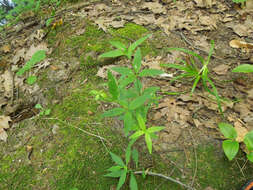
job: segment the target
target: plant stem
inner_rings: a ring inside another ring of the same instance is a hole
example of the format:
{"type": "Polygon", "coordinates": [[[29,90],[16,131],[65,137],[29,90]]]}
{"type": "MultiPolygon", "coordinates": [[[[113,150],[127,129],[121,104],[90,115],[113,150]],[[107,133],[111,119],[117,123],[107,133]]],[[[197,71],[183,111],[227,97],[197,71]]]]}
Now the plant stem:
{"type": "MultiPolygon", "coordinates": [[[[168,176],[166,176],[162,174],[151,172],[145,172],[146,175],[156,176],[161,177],[173,182],[178,184],[186,188],[191,190],[195,190],[195,189],[187,185],[186,185],[179,181],[168,176]]],[[[135,172],[133,173],[135,174],[143,174],[143,171],[137,171],[135,172]]]]}

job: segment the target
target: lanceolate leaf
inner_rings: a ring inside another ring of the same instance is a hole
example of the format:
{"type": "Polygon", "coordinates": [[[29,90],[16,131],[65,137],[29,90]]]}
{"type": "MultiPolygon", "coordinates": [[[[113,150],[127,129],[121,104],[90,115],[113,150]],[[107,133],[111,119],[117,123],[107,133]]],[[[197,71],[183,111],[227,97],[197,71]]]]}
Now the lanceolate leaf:
{"type": "Polygon", "coordinates": [[[219,123],[218,125],[222,134],[227,138],[232,139],[236,139],[237,135],[237,133],[233,126],[227,123],[219,123]]]}
{"type": "Polygon", "coordinates": [[[124,55],[124,52],[122,50],[118,49],[114,50],[104,53],[98,57],[103,58],[109,58],[112,57],[110,58],[118,57],[124,55]]]}
{"type": "Polygon", "coordinates": [[[136,165],[137,168],[138,166],[138,161],[139,155],[137,149],[133,149],[132,152],[132,157],[136,165]]]}
{"type": "Polygon", "coordinates": [[[138,187],[137,182],[133,173],[131,173],[130,182],[130,189],[133,190],[138,190],[138,187]]]}
{"type": "Polygon", "coordinates": [[[129,111],[125,113],[124,118],[124,131],[127,136],[132,127],[134,122],[133,123],[133,118],[131,112],[129,112],[129,111]]]}
{"type": "Polygon", "coordinates": [[[128,146],[126,150],[126,164],[127,166],[130,160],[131,154],[131,146],[128,146]]]}
{"type": "Polygon", "coordinates": [[[126,45],[118,41],[110,41],[110,44],[119,49],[123,51],[124,51],[128,48],[125,46],[126,45]]]}
{"type": "Polygon", "coordinates": [[[117,99],[119,94],[118,90],[118,86],[116,80],[112,74],[111,71],[108,71],[108,85],[109,91],[115,101],[117,99]]]}
{"type": "Polygon", "coordinates": [[[152,133],[160,131],[164,129],[166,127],[153,126],[155,127],[148,128],[147,131],[148,133],[152,133]]]}
{"type": "Polygon", "coordinates": [[[140,96],[138,97],[130,103],[129,108],[130,110],[134,110],[139,107],[143,105],[146,101],[149,97],[150,99],[150,95],[146,94],[142,95],[144,96],[140,96]]]}
{"type": "Polygon", "coordinates": [[[118,183],[117,188],[116,190],[119,190],[125,182],[126,178],[127,171],[125,170],[124,169],[121,175],[118,183]]]}
{"type": "Polygon", "coordinates": [[[112,70],[119,73],[123,75],[132,75],[133,74],[132,70],[126,67],[114,67],[110,69],[112,70]]]}
{"type": "Polygon", "coordinates": [[[232,72],[236,72],[247,73],[253,72],[253,65],[247,64],[243,64],[241,65],[240,65],[233,69],[232,72]]]}
{"type": "Polygon", "coordinates": [[[106,170],[109,171],[113,172],[116,171],[120,170],[124,167],[120,166],[116,165],[118,166],[113,166],[106,170]]]}
{"type": "Polygon", "coordinates": [[[155,76],[163,74],[164,72],[160,70],[154,69],[144,69],[144,71],[143,69],[139,75],[140,77],[155,76]]]}
{"type": "Polygon", "coordinates": [[[111,151],[110,154],[114,162],[120,166],[124,167],[125,165],[121,158],[113,153],[111,151]]]}
{"type": "Polygon", "coordinates": [[[141,38],[129,46],[128,50],[128,54],[131,55],[132,55],[132,52],[141,44],[148,38],[152,35],[150,34],[146,36],[142,38],[141,38]]]}
{"type": "Polygon", "coordinates": [[[118,171],[113,171],[110,173],[103,175],[106,177],[111,177],[116,178],[120,177],[122,173],[124,170],[116,170],[118,171]]]}
{"type": "Polygon", "coordinates": [[[145,139],[148,149],[148,150],[151,155],[152,151],[152,140],[149,133],[145,133],[145,139]]]}
{"type": "Polygon", "coordinates": [[[118,116],[124,113],[126,111],[122,108],[114,108],[112,109],[107,111],[102,114],[102,117],[111,117],[118,116]]]}
{"type": "Polygon", "coordinates": [[[130,139],[136,139],[145,133],[142,131],[139,131],[135,132],[132,136],[131,134],[130,139]]]}
{"type": "Polygon", "coordinates": [[[142,56],[141,58],[141,52],[140,48],[138,48],[135,54],[133,62],[133,67],[136,73],[138,73],[141,67],[141,60],[142,56]]]}
{"type": "Polygon", "coordinates": [[[236,155],[239,149],[239,143],[235,141],[231,140],[227,140],[223,141],[223,142],[222,146],[226,156],[227,156],[229,160],[232,160],[236,155]]]}
{"type": "Polygon", "coordinates": [[[146,130],[145,120],[143,118],[140,114],[137,114],[137,119],[140,129],[144,131],[145,130],[146,130]]]}

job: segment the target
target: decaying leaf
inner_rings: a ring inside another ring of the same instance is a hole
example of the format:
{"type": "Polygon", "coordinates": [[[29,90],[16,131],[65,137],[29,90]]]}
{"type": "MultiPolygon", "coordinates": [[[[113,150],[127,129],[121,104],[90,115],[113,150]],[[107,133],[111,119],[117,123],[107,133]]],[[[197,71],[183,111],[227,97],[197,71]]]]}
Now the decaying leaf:
{"type": "Polygon", "coordinates": [[[12,94],[13,90],[13,74],[10,70],[6,70],[2,76],[2,77],[4,80],[3,85],[5,90],[4,95],[4,96],[8,98],[12,97],[13,93],[12,94]]]}
{"type": "Polygon", "coordinates": [[[229,43],[229,45],[233,48],[242,48],[249,49],[253,49],[253,43],[249,43],[239,40],[233,39],[235,40],[231,40],[229,43]]]}
{"type": "Polygon", "coordinates": [[[9,53],[11,49],[11,46],[9,44],[5,44],[7,45],[3,45],[1,48],[1,52],[2,51],[5,53],[9,53]]]}
{"type": "Polygon", "coordinates": [[[219,75],[225,75],[227,72],[229,68],[229,66],[225,64],[222,64],[218,66],[213,69],[214,72],[219,75]]]}
{"type": "Polygon", "coordinates": [[[6,128],[7,130],[10,126],[9,127],[9,122],[11,122],[11,120],[9,116],[0,116],[0,140],[2,140],[6,142],[7,140],[8,135],[7,134],[5,130],[6,128]]]}
{"type": "Polygon", "coordinates": [[[234,122],[234,127],[237,133],[237,136],[236,141],[241,142],[243,142],[244,137],[249,131],[244,127],[243,127],[242,123],[238,122],[240,121],[235,121],[237,122],[234,122]]]}

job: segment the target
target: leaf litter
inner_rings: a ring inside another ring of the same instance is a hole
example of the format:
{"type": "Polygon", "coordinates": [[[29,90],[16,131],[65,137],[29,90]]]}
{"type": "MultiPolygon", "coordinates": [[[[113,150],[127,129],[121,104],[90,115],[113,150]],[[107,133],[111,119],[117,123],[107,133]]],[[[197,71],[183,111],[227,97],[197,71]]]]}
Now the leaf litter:
{"type": "MultiPolygon", "coordinates": [[[[167,44],[168,47],[183,47],[187,49],[191,49],[206,56],[209,49],[209,40],[214,39],[216,43],[215,55],[224,55],[221,51],[228,50],[226,54],[222,58],[222,61],[213,57],[210,64],[210,72],[214,75],[216,79],[225,79],[229,80],[232,76],[236,78],[235,82],[228,83],[226,87],[218,86],[218,90],[221,95],[228,94],[235,97],[246,98],[246,100],[234,103],[226,102],[222,103],[225,117],[228,121],[231,117],[230,113],[233,112],[236,119],[232,121],[238,133],[238,140],[241,141],[247,131],[252,130],[253,126],[252,97],[252,77],[250,76],[247,82],[236,83],[239,79],[238,75],[233,75],[229,72],[235,64],[240,64],[244,61],[249,59],[246,54],[251,52],[253,28],[250,4],[247,5],[247,10],[237,9],[233,9],[223,1],[209,0],[164,1],[151,2],[141,1],[132,2],[124,1],[115,1],[111,4],[107,2],[91,4],[78,11],[71,11],[66,13],[66,16],[73,17],[87,18],[94,22],[99,28],[108,33],[111,28],[122,28],[126,23],[131,22],[144,26],[154,32],[160,29],[169,39],[174,33],[182,40],[170,39],[173,43],[167,44]],[[222,29],[229,31],[229,35],[223,35],[222,29]],[[245,12],[247,13],[245,18],[241,19],[245,12]]],[[[186,135],[186,129],[194,129],[194,134],[198,134],[197,143],[201,144],[201,140],[211,136],[216,137],[218,132],[217,123],[221,120],[217,110],[218,107],[214,97],[208,95],[203,92],[201,86],[197,86],[196,93],[191,96],[181,92],[189,92],[191,88],[191,83],[186,80],[170,83],[170,78],[154,79],[146,79],[145,85],[159,85],[162,92],[172,92],[182,94],[177,96],[171,95],[165,95],[160,101],[157,107],[152,108],[153,113],[150,117],[153,123],[166,126],[165,131],[160,134],[158,140],[154,145],[156,150],[168,151],[172,147],[182,147],[191,141],[186,135]]],[[[7,44],[1,44],[1,52],[7,55],[11,53],[14,55],[8,57],[9,63],[19,66],[25,63],[39,48],[51,52],[45,43],[41,42],[44,37],[44,33],[38,30],[37,32],[30,32],[25,39],[13,39],[11,45],[7,44]],[[25,48],[25,44],[31,44],[25,48]]],[[[39,97],[40,87],[36,86],[32,87],[26,86],[23,78],[14,78],[14,89],[10,71],[6,71],[0,75],[0,91],[5,97],[0,100],[0,106],[12,106],[10,101],[12,92],[17,86],[21,87],[23,91],[27,91],[29,95],[34,94],[39,97]]],[[[146,56],[143,60],[144,65],[150,68],[161,69],[160,63],[173,63],[177,62],[179,58],[184,59],[187,57],[183,54],[175,51],[173,52],[167,52],[157,56],[146,56]]],[[[0,125],[0,130],[1,140],[6,141],[7,137],[6,130],[10,126],[6,124],[12,120],[9,116],[1,116],[0,125]]],[[[106,70],[115,65],[100,67],[97,76],[106,79],[106,70]]],[[[49,66],[51,60],[46,60],[38,68],[37,72],[49,66]]],[[[79,35],[85,32],[85,29],[80,29],[74,34],[79,35]]],[[[174,70],[168,69],[168,75],[174,70]]],[[[10,114],[16,112],[15,108],[10,114]]],[[[57,81],[62,81],[62,78],[57,81]]]]}

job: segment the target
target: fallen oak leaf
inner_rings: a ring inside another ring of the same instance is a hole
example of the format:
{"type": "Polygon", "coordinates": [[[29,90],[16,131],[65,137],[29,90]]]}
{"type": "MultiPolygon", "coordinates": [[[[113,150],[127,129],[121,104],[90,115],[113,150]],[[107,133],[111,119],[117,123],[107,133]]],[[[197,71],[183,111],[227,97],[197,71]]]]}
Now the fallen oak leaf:
{"type": "Polygon", "coordinates": [[[8,116],[0,116],[0,140],[3,140],[5,143],[7,140],[7,138],[8,136],[5,130],[6,128],[7,130],[10,126],[9,127],[9,122],[10,122],[12,121],[10,117],[8,116]]]}
{"type": "Polygon", "coordinates": [[[233,48],[242,48],[249,49],[253,49],[253,43],[249,43],[239,40],[231,40],[229,43],[229,45],[233,48]]]}

